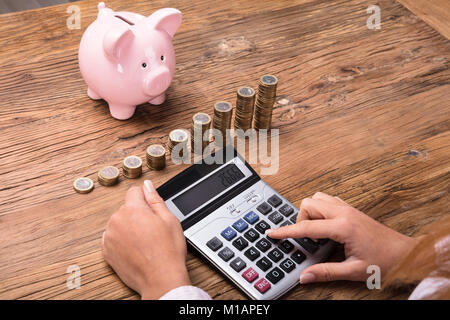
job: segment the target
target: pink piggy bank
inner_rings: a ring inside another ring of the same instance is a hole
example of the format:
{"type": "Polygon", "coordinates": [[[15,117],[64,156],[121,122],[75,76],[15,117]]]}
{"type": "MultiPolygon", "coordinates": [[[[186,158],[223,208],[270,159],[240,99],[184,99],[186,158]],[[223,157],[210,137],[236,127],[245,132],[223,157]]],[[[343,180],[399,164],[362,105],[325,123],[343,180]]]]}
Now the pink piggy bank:
{"type": "Polygon", "coordinates": [[[98,6],[98,17],[86,30],[81,40],[79,51],[79,64],[82,75],[88,86],[87,93],[91,99],[103,99],[108,103],[110,112],[114,118],[123,120],[129,118],[133,115],[137,105],[147,102],[156,105],[165,102],[165,92],[171,83],[175,70],[175,56],[172,41],[174,35],[181,23],[181,12],[172,8],[166,8],[158,10],[147,17],[131,12],[115,12],[107,7],[102,1],[98,6]]]}

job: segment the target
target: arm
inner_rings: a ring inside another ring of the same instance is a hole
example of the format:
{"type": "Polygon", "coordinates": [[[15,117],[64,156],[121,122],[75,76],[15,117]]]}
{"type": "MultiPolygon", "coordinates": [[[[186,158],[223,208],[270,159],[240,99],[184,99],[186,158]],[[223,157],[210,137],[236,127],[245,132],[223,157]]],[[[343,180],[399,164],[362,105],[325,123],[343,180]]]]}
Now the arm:
{"type": "Polygon", "coordinates": [[[169,210],[150,181],[146,180],[143,187],[131,187],[127,193],[124,205],[112,215],[103,234],[102,247],[105,260],[110,265],[125,284],[140,294],[143,299],[206,299],[210,298],[204,291],[191,285],[185,262],[186,258],[186,244],[183,232],[179,221],[169,210]]]}
{"type": "Polygon", "coordinates": [[[276,239],[287,238],[301,238],[306,237],[314,239],[329,238],[344,245],[346,258],[343,262],[333,263],[322,263],[313,265],[304,270],[300,277],[300,282],[305,283],[338,280],[366,281],[368,275],[366,271],[369,265],[379,265],[382,278],[386,275],[399,259],[411,249],[416,243],[416,239],[401,234],[387,227],[347,204],[339,198],[318,192],[311,198],[304,199],[301,204],[296,224],[266,231],[269,236],[276,239]]]}

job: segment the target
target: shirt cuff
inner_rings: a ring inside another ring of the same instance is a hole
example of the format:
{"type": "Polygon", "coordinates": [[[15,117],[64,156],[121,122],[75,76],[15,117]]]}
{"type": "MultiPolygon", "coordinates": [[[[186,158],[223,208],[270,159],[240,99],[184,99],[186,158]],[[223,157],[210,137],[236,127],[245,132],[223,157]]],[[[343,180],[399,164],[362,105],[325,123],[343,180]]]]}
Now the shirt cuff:
{"type": "Polygon", "coordinates": [[[212,300],[210,296],[204,291],[201,289],[197,287],[191,286],[180,286],[180,287],[173,289],[158,299],[161,300],[212,300]]]}

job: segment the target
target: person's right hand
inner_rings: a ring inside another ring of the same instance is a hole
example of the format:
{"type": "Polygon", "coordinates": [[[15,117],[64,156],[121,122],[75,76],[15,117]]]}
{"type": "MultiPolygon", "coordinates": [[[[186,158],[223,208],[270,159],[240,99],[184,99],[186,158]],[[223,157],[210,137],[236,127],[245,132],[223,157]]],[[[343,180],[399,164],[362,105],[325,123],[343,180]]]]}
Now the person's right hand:
{"type": "Polygon", "coordinates": [[[311,198],[305,198],[301,204],[296,224],[266,231],[267,235],[274,239],[293,238],[302,238],[306,237],[314,239],[328,238],[336,241],[344,245],[346,260],[342,262],[332,263],[321,263],[310,266],[303,271],[300,277],[300,283],[306,283],[339,280],[365,281],[368,277],[367,269],[368,265],[379,265],[382,278],[386,275],[395,263],[415,245],[416,239],[401,234],[376,221],[360,211],[352,207],[339,198],[318,192],[311,198]]]}

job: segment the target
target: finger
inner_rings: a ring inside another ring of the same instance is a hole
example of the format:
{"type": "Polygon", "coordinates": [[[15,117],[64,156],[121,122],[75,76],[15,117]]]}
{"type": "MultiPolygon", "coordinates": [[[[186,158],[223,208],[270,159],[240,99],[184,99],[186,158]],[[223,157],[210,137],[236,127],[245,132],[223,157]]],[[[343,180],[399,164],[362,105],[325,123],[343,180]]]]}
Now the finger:
{"type": "Polygon", "coordinates": [[[125,199],[125,206],[129,208],[148,208],[148,205],[141,187],[132,187],[127,191],[125,199]]]}
{"type": "Polygon", "coordinates": [[[150,180],[145,180],[144,183],[143,187],[144,195],[146,201],[148,205],[152,210],[154,212],[159,215],[167,217],[173,216],[173,215],[167,207],[164,201],[160,196],[156,190],[153,184],[150,180]]]}
{"type": "Polygon", "coordinates": [[[332,196],[329,195],[322,192],[316,192],[312,197],[312,199],[314,199],[326,201],[331,203],[338,204],[338,205],[342,204],[342,201],[339,201],[336,197],[332,196]]]}
{"type": "Polygon", "coordinates": [[[336,198],[341,204],[348,205],[348,204],[339,197],[338,196],[334,196],[334,198],[336,198]]]}
{"type": "Polygon", "coordinates": [[[365,270],[364,263],[361,261],[343,261],[345,262],[331,263],[321,263],[313,265],[305,269],[302,273],[300,277],[300,283],[304,284],[308,283],[319,282],[326,282],[330,281],[341,280],[362,281],[364,278],[363,274],[365,270]]]}
{"type": "Polygon", "coordinates": [[[275,239],[294,238],[311,238],[315,239],[326,238],[332,239],[339,242],[340,240],[339,232],[340,228],[337,227],[336,220],[329,220],[322,219],[318,220],[305,220],[293,225],[286,226],[275,229],[270,229],[265,232],[270,237],[275,239]]]}
{"type": "Polygon", "coordinates": [[[305,198],[302,202],[300,207],[299,214],[300,218],[297,220],[301,221],[305,219],[332,219],[338,215],[342,206],[319,199],[305,198]]]}

